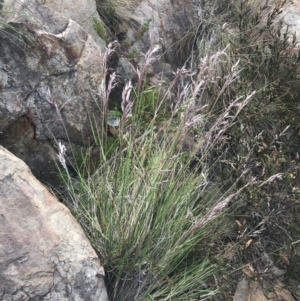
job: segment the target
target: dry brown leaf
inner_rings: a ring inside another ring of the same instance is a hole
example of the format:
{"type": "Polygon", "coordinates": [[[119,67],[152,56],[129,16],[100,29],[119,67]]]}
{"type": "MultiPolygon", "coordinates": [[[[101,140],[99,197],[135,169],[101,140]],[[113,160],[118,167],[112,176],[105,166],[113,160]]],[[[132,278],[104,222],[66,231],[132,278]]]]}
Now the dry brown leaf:
{"type": "Polygon", "coordinates": [[[289,265],[290,264],[289,259],[287,254],[283,253],[282,252],[281,257],[286,264],[289,265]]]}
{"type": "Polygon", "coordinates": [[[250,239],[246,242],[245,249],[249,247],[253,240],[254,239],[250,239]]]}
{"type": "Polygon", "coordinates": [[[240,232],[241,228],[242,230],[242,225],[239,220],[235,220],[236,223],[240,232]]]}
{"type": "Polygon", "coordinates": [[[234,247],[234,243],[230,242],[226,245],[226,247],[225,248],[223,257],[226,259],[230,260],[230,261],[234,258],[235,254],[235,252],[236,252],[234,247]]]}
{"type": "Polygon", "coordinates": [[[253,267],[249,262],[248,264],[244,266],[243,270],[244,274],[251,278],[254,278],[256,275],[256,273],[253,267]]]}

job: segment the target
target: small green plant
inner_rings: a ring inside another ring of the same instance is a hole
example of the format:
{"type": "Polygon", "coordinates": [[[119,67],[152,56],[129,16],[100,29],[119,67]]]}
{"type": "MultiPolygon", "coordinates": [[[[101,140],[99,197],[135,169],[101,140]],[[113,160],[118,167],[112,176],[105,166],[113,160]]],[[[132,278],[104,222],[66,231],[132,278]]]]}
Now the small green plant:
{"type": "Polygon", "coordinates": [[[93,27],[95,31],[96,31],[99,36],[100,37],[107,43],[109,42],[109,38],[107,37],[105,27],[100,20],[95,17],[93,19],[93,27]]]}
{"type": "Polygon", "coordinates": [[[143,23],[139,29],[138,28],[136,39],[137,41],[140,40],[149,29],[150,22],[153,20],[149,19],[147,22],[143,23]]]}
{"type": "Polygon", "coordinates": [[[137,53],[137,50],[136,49],[132,49],[128,54],[128,59],[134,59],[137,53]]]}
{"type": "Polygon", "coordinates": [[[97,9],[101,18],[104,22],[107,27],[114,33],[116,33],[118,30],[118,18],[116,14],[115,6],[111,0],[106,0],[108,1],[98,1],[96,2],[97,6],[97,9]]]}

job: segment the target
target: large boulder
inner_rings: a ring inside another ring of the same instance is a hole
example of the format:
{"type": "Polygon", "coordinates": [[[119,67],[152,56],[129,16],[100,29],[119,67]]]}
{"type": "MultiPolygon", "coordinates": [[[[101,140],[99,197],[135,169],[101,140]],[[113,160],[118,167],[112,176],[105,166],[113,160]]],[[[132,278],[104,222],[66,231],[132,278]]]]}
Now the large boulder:
{"type": "Polygon", "coordinates": [[[86,238],[82,229],[65,206],[58,201],[32,174],[26,164],[5,149],[0,146],[0,296],[3,301],[23,300],[54,301],[108,301],[103,278],[104,271],[95,252],[86,238]]]}
{"type": "Polygon", "coordinates": [[[0,25],[0,143],[24,160],[40,180],[57,186],[58,179],[55,175],[56,169],[54,157],[56,141],[60,140],[81,146],[92,143],[93,137],[93,127],[101,131],[102,119],[100,88],[105,76],[103,57],[103,49],[95,43],[91,36],[74,21],[63,17],[37,0],[27,0],[25,1],[15,1],[7,5],[6,0],[0,7],[0,16],[6,25],[0,25]]]}

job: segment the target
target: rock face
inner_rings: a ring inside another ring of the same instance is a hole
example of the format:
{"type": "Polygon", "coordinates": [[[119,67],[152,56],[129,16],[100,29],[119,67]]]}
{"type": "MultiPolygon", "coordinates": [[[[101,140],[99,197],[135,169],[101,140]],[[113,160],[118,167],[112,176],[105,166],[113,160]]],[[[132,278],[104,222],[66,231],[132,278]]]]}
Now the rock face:
{"type": "MultiPolygon", "coordinates": [[[[300,37],[300,0],[286,0],[285,4],[284,1],[270,0],[265,3],[258,0],[252,4],[257,7],[263,6],[265,8],[262,12],[262,19],[265,24],[268,18],[271,14],[275,14],[276,16],[272,23],[273,27],[276,28],[281,25],[282,27],[281,34],[282,32],[282,38],[286,32],[287,27],[289,32],[288,36],[291,42],[293,38],[294,33],[299,41],[300,37]]],[[[299,42],[298,45],[299,48],[299,42]]]]}
{"type": "Polygon", "coordinates": [[[278,19],[283,22],[284,27],[288,26],[290,33],[295,34],[296,34],[298,41],[300,38],[300,26],[299,28],[300,22],[300,0],[295,0],[293,1],[287,1],[287,3],[284,7],[282,13],[283,14],[280,14],[278,19]]]}
{"type": "Polygon", "coordinates": [[[67,301],[71,300],[82,301],[108,301],[103,279],[100,274],[102,268],[95,252],[92,248],[80,227],[66,207],[57,201],[53,195],[32,175],[26,164],[6,150],[0,146],[0,290],[0,299],[4,301],[21,300],[32,300],[67,301]]]}
{"type": "Polygon", "coordinates": [[[138,37],[136,33],[129,32],[128,35],[132,41],[136,40],[131,49],[137,49],[142,52],[145,53],[156,45],[162,46],[163,61],[176,67],[178,66],[176,61],[180,61],[181,51],[188,42],[183,40],[186,35],[190,30],[195,20],[195,13],[192,1],[190,0],[163,0],[159,1],[155,0],[143,0],[139,5],[135,13],[137,17],[141,20],[142,26],[138,37]]]}
{"type": "Polygon", "coordinates": [[[102,125],[101,100],[99,96],[99,87],[105,75],[102,55],[103,51],[86,32],[73,20],[67,19],[35,0],[5,2],[0,7],[0,15],[8,24],[0,29],[0,143],[13,152],[27,163],[39,179],[54,185],[58,182],[54,175],[56,168],[53,156],[55,152],[55,140],[61,140],[79,145],[87,145],[93,138],[91,124],[99,129],[102,125]]]}
{"type": "Polygon", "coordinates": [[[100,19],[96,9],[96,5],[95,0],[39,0],[42,4],[49,7],[60,14],[68,19],[72,19],[81,26],[85,31],[91,35],[96,43],[104,47],[106,43],[101,39],[93,28],[93,18],[100,19]]]}

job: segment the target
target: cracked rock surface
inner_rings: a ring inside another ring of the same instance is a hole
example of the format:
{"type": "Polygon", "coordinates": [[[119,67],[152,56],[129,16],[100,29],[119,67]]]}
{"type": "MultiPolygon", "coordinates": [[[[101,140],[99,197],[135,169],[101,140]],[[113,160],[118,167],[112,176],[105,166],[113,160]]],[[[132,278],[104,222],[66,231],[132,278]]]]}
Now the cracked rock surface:
{"type": "MultiPolygon", "coordinates": [[[[95,18],[99,20],[100,18],[97,12],[96,7],[96,0],[40,0],[40,2],[47,6],[51,8],[65,17],[73,20],[81,26],[83,27],[83,29],[91,35],[98,45],[105,47],[105,43],[99,36],[93,27],[93,19],[95,18]]],[[[15,0],[8,0],[13,1],[15,0]]]]}
{"type": "Polygon", "coordinates": [[[100,263],[96,254],[85,235],[82,229],[65,206],[57,201],[55,197],[33,176],[25,163],[0,146],[0,160],[1,164],[0,175],[0,299],[4,301],[21,301],[34,300],[65,301],[69,300],[84,301],[108,301],[103,278],[99,273],[100,263]]]}
{"type": "Polygon", "coordinates": [[[53,142],[59,140],[79,145],[89,145],[93,137],[91,124],[101,130],[101,100],[99,96],[99,87],[104,77],[102,56],[103,50],[82,27],[72,20],[64,17],[36,0],[13,1],[5,0],[0,7],[0,15],[7,25],[0,25],[0,143],[27,163],[37,177],[41,180],[55,186],[57,180],[55,176],[56,169],[53,142]],[[28,151],[28,145],[38,144],[35,159],[39,153],[40,160],[32,160],[34,154],[28,151]]]}

